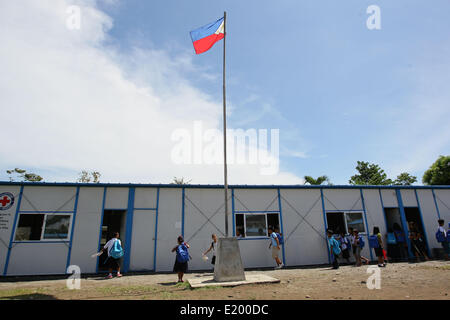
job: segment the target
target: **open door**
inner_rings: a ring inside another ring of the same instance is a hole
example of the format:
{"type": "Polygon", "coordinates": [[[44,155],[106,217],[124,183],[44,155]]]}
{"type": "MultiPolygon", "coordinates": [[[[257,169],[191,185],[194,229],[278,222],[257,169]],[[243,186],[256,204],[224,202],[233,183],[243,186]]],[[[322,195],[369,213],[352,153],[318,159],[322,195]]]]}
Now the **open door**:
{"type": "MultiPolygon", "coordinates": [[[[103,248],[106,243],[112,238],[115,232],[119,232],[121,242],[124,249],[125,247],[124,240],[125,238],[126,210],[105,210],[104,212],[102,228],[102,233],[100,243],[100,248],[103,248]]],[[[98,271],[106,271],[107,269],[105,262],[108,256],[107,253],[103,253],[100,257],[99,255],[98,271]]],[[[122,258],[120,267],[122,268],[122,258]]]]}

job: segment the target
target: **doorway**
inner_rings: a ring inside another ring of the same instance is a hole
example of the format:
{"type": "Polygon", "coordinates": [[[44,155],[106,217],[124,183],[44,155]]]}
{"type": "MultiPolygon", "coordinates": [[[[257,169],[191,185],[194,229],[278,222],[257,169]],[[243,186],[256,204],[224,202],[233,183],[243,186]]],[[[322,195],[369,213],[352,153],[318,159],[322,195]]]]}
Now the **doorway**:
{"type": "MultiPolygon", "coordinates": [[[[124,240],[126,235],[125,236],[126,214],[126,210],[104,210],[103,221],[102,225],[101,232],[100,248],[103,248],[106,243],[113,237],[115,232],[119,232],[120,240],[121,238],[122,247],[125,248],[124,240]]],[[[108,256],[106,252],[99,256],[98,271],[104,271],[108,270],[107,265],[105,263],[108,256]]],[[[122,270],[122,258],[120,264],[122,270]]]]}
{"type": "Polygon", "coordinates": [[[418,230],[422,237],[424,246],[428,256],[429,256],[429,253],[428,242],[426,238],[425,230],[423,225],[419,209],[416,207],[406,207],[404,208],[405,212],[405,216],[408,224],[411,222],[414,222],[418,229],[418,230]]]}

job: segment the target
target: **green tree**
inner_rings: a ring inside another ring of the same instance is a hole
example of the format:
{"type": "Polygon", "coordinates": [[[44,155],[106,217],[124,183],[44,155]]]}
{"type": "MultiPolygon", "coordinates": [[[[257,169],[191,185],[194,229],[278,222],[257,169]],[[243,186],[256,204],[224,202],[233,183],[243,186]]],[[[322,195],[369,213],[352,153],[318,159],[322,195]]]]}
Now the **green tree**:
{"type": "Polygon", "coordinates": [[[94,171],[90,173],[88,171],[84,170],[80,172],[79,177],[77,180],[77,182],[85,183],[89,183],[91,182],[95,183],[99,183],[101,175],[100,172],[94,171]]]}
{"type": "Polygon", "coordinates": [[[16,181],[13,179],[18,179],[17,178],[22,179],[19,181],[38,182],[44,179],[43,178],[37,174],[33,173],[28,173],[23,169],[16,168],[11,170],[6,170],[7,173],[11,182],[16,181]],[[18,176],[15,178],[13,175],[14,175],[18,176]]]}
{"type": "Polygon", "coordinates": [[[328,177],[325,175],[321,176],[320,176],[316,179],[310,176],[304,176],[305,184],[316,185],[320,185],[325,182],[328,182],[329,186],[331,184],[328,177]]]}
{"type": "Polygon", "coordinates": [[[450,185],[450,156],[443,156],[441,155],[430,167],[423,175],[422,182],[427,185],[450,185]]]}
{"type": "Polygon", "coordinates": [[[392,185],[392,180],[387,178],[386,173],[379,166],[375,164],[371,164],[368,162],[361,161],[357,161],[356,170],[360,173],[355,175],[350,178],[349,183],[353,185],[392,185]]]}
{"type": "Polygon", "coordinates": [[[184,178],[185,177],[180,178],[174,177],[172,184],[182,185],[189,184],[192,180],[185,181],[184,178]]]}
{"type": "Polygon", "coordinates": [[[404,172],[397,176],[396,180],[392,183],[395,185],[410,185],[417,181],[417,177],[413,176],[408,173],[404,172]]]}

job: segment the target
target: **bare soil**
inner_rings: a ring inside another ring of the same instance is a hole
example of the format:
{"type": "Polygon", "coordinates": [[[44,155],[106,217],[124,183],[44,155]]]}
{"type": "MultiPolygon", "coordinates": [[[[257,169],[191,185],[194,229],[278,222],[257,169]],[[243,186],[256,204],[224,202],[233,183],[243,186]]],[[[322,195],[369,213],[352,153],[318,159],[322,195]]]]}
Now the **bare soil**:
{"type": "Polygon", "coordinates": [[[147,299],[170,300],[182,299],[187,300],[279,300],[313,300],[317,299],[336,300],[376,300],[385,299],[389,300],[412,299],[450,300],[450,262],[442,261],[430,261],[418,263],[401,263],[389,264],[384,268],[380,268],[380,289],[368,289],[367,283],[372,284],[369,278],[372,274],[367,272],[368,266],[357,267],[351,266],[342,266],[337,270],[333,270],[328,267],[304,268],[289,268],[278,270],[266,270],[246,271],[246,273],[263,273],[281,280],[280,283],[247,285],[232,287],[216,287],[212,286],[198,289],[191,289],[186,279],[208,275],[208,273],[189,273],[185,275],[185,283],[176,284],[177,274],[161,274],[125,275],[121,278],[105,279],[103,275],[93,276],[81,279],[80,289],[69,290],[66,285],[67,279],[51,279],[39,277],[25,280],[4,278],[0,283],[0,299],[29,300],[47,299],[80,300],[128,299],[137,300],[147,299]]]}

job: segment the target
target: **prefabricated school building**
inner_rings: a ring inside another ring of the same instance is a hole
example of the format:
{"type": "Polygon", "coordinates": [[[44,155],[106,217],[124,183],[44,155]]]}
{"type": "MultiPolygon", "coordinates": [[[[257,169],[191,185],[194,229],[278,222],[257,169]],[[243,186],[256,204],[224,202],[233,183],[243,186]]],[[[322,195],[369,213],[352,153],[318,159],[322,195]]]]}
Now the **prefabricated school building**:
{"type": "MultiPolygon", "coordinates": [[[[190,255],[189,270],[212,270],[211,263],[201,258],[202,253],[210,246],[212,233],[221,237],[225,236],[224,194],[222,185],[186,185],[35,183],[0,182],[0,271],[2,276],[65,274],[69,265],[77,265],[84,274],[102,272],[104,268],[104,256],[92,258],[113,234],[118,230],[125,252],[122,262],[123,272],[140,271],[166,272],[172,270],[175,256],[171,251],[179,234],[190,244],[190,255]]],[[[345,230],[349,227],[356,228],[365,238],[371,233],[374,226],[378,226],[383,234],[397,222],[407,232],[407,223],[415,220],[425,237],[427,250],[431,256],[434,248],[441,248],[435,237],[438,218],[450,222],[450,186],[254,186],[230,185],[228,222],[230,236],[238,236],[244,268],[275,267],[269,248],[268,226],[278,227],[284,238],[281,254],[285,266],[317,265],[330,263],[325,234],[326,229],[345,230]]],[[[374,260],[373,252],[366,245],[361,254],[374,260]]]]}

